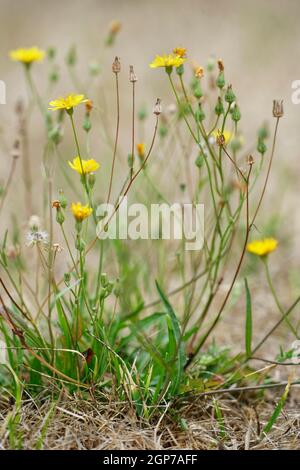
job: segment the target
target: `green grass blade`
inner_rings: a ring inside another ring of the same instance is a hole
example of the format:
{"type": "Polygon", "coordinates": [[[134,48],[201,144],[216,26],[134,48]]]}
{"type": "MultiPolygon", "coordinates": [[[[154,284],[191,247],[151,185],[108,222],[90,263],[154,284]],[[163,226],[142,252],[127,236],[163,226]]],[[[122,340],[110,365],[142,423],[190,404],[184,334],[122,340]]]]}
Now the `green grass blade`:
{"type": "Polygon", "coordinates": [[[252,321],[252,307],[251,296],[247,280],[245,277],[246,302],[246,313],[245,334],[245,343],[246,355],[247,357],[251,357],[252,345],[252,330],[253,326],[252,321]]]}

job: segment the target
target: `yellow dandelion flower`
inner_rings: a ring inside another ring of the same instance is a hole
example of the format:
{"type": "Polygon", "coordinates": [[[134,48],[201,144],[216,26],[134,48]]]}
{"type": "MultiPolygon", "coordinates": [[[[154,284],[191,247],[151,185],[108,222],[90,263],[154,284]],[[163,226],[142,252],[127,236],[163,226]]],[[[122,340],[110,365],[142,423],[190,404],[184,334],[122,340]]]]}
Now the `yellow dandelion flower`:
{"type": "Polygon", "coordinates": [[[178,56],[182,58],[184,58],[186,55],[186,48],[181,47],[177,47],[173,49],[173,53],[178,56]]]}
{"type": "Polygon", "coordinates": [[[211,135],[212,135],[217,143],[218,139],[222,138],[222,141],[223,139],[225,144],[226,144],[232,139],[233,135],[230,131],[226,130],[225,129],[222,133],[220,130],[214,130],[211,135]]]}
{"type": "Polygon", "coordinates": [[[276,250],[278,245],[278,241],[276,239],[272,238],[265,238],[267,239],[259,240],[255,240],[247,244],[247,251],[258,256],[259,256],[263,257],[276,250]]]}
{"type": "Polygon", "coordinates": [[[84,98],[86,97],[82,94],[77,95],[75,94],[71,94],[65,97],[60,97],[57,99],[49,102],[50,107],[48,109],[55,111],[58,110],[62,110],[64,109],[68,111],[68,110],[72,109],[82,103],[86,103],[90,100],[84,98]]]}
{"type": "Polygon", "coordinates": [[[136,146],[138,155],[140,159],[143,159],[145,155],[145,144],[143,143],[138,143],[136,146]]]}
{"type": "Polygon", "coordinates": [[[78,173],[82,175],[83,173],[86,174],[92,173],[99,169],[100,165],[100,164],[93,159],[85,160],[82,159],[81,162],[79,156],[78,156],[74,158],[72,162],[70,160],[68,163],[70,167],[78,173]]]}
{"type": "Polygon", "coordinates": [[[176,68],[182,65],[186,60],[186,58],[178,57],[180,56],[176,55],[168,54],[170,55],[165,55],[161,56],[157,55],[156,56],[153,62],[148,65],[152,68],[167,67],[176,67],[176,68]]]}
{"type": "Polygon", "coordinates": [[[86,205],[87,206],[83,206],[80,202],[74,203],[74,201],[71,205],[71,210],[77,222],[81,222],[88,217],[89,217],[93,210],[90,206],[86,205]]]}
{"type": "Polygon", "coordinates": [[[42,50],[35,46],[34,47],[28,48],[21,48],[14,50],[10,51],[9,55],[12,60],[16,61],[29,65],[33,62],[40,62],[44,59],[45,55],[45,51],[42,50]]]}

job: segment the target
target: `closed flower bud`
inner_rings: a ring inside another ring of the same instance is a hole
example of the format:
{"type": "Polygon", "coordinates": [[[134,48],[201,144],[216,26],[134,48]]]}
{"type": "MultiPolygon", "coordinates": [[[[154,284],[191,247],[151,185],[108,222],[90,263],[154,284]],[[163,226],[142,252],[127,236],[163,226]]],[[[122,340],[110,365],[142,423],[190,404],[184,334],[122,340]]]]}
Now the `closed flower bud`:
{"type": "Polygon", "coordinates": [[[203,154],[202,153],[198,153],[200,154],[198,155],[195,161],[195,165],[199,168],[201,168],[203,166],[204,162],[204,158],[205,158],[203,154]]]}
{"type": "Polygon", "coordinates": [[[216,115],[221,116],[219,115],[224,114],[224,109],[223,102],[221,97],[218,97],[218,99],[217,103],[215,107],[215,111],[216,115]]]}
{"type": "Polygon", "coordinates": [[[238,122],[241,118],[241,113],[239,107],[235,104],[231,114],[232,118],[232,119],[234,122],[238,122]]]}
{"type": "Polygon", "coordinates": [[[277,118],[281,118],[282,117],[284,113],[283,104],[283,100],[273,100],[273,116],[277,118]]]}
{"type": "Polygon", "coordinates": [[[147,110],[145,106],[141,106],[141,107],[138,112],[138,119],[141,121],[145,120],[147,116],[147,110]]]}
{"type": "Polygon", "coordinates": [[[197,122],[202,122],[205,118],[205,114],[200,103],[199,102],[198,108],[195,113],[195,115],[197,122]]]}
{"type": "Polygon", "coordinates": [[[129,168],[133,168],[134,158],[134,156],[130,153],[127,158],[129,168]]]}
{"type": "Polygon", "coordinates": [[[86,115],[84,119],[82,127],[83,127],[83,131],[84,129],[87,133],[91,130],[92,126],[90,119],[88,115],[86,115]]]}
{"type": "Polygon", "coordinates": [[[236,97],[232,89],[232,87],[230,84],[227,88],[225,95],[225,101],[230,104],[234,102],[236,99],[236,97]]]}
{"type": "Polygon", "coordinates": [[[218,76],[216,82],[217,87],[221,89],[225,86],[225,80],[224,73],[225,72],[221,71],[218,76]]]}
{"type": "Polygon", "coordinates": [[[59,192],[59,200],[60,208],[61,206],[64,210],[67,206],[67,200],[63,191],[61,189],[59,192]]]}
{"type": "Polygon", "coordinates": [[[116,56],[114,61],[112,65],[112,69],[113,73],[118,74],[121,70],[121,64],[119,58],[116,56]]]}
{"type": "Polygon", "coordinates": [[[194,88],[194,94],[195,98],[200,99],[203,95],[203,93],[199,82],[197,85],[198,86],[194,88]]]}
{"type": "Polygon", "coordinates": [[[101,67],[99,63],[94,61],[89,64],[89,71],[90,75],[95,76],[97,76],[101,71],[101,67]]]}
{"type": "Polygon", "coordinates": [[[257,151],[262,155],[264,155],[266,153],[267,149],[267,147],[263,139],[259,139],[258,142],[257,147],[257,151]]]}
{"type": "Polygon", "coordinates": [[[56,53],[56,49],[53,47],[49,47],[47,50],[47,55],[49,60],[53,60],[55,57],[56,53]]]}
{"type": "Polygon", "coordinates": [[[108,278],[106,273],[101,273],[100,279],[101,285],[101,286],[106,287],[108,282],[108,278]]]}
{"type": "Polygon", "coordinates": [[[62,208],[58,208],[56,212],[56,220],[59,225],[62,225],[64,223],[65,219],[64,215],[61,209],[62,208]]]}
{"type": "Polygon", "coordinates": [[[68,54],[67,52],[66,61],[67,65],[72,66],[74,66],[76,64],[77,60],[77,56],[76,47],[74,46],[72,46],[69,50],[68,54]]]}
{"type": "Polygon", "coordinates": [[[182,64],[176,68],[176,71],[177,75],[182,76],[184,73],[184,65],[182,64]]]}
{"type": "Polygon", "coordinates": [[[64,280],[65,284],[69,285],[68,284],[70,283],[71,277],[70,273],[65,273],[64,276],[64,280]]]}
{"type": "Polygon", "coordinates": [[[266,139],[269,135],[268,129],[266,125],[263,125],[258,131],[258,138],[261,139],[266,139]]]}

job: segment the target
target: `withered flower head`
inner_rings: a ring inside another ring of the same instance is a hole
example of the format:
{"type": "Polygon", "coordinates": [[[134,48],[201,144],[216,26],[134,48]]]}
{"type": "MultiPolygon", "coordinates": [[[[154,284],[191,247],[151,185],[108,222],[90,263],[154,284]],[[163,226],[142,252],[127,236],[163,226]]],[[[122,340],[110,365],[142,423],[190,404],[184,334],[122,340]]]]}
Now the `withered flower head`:
{"type": "Polygon", "coordinates": [[[157,116],[161,114],[162,112],[161,99],[159,98],[157,98],[153,111],[153,113],[157,115],[157,116]]]}
{"type": "Polygon", "coordinates": [[[219,58],[218,63],[218,67],[220,72],[224,71],[224,64],[221,58],[220,60],[219,58]]]}
{"type": "Polygon", "coordinates": [[[112,69],[113,73],[117,74],[118,73],[119,73],[121,69],[121,65],[119,57],[116,56],[114,61],[112,65],[112,69]]]}
{"type": "Polygon", "coordinates": [[[273,116],[277,118],[281,118],[284,114],[283,104],[283,100],[273,100],[273,116]]]}
{"type": "Polygon", "coordinates": [[[129,74],[129,81],[133,83],[137,81],[137,77],[134,71],[133,65],[130,65],[129,74]]]}

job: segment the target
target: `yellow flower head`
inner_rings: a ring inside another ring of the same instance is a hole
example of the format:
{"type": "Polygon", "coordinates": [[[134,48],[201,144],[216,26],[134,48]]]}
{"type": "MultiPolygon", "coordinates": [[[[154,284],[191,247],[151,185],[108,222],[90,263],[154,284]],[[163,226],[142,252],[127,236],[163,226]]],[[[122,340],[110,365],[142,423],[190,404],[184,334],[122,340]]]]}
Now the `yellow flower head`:
{"type": "Polygon", "coordinates": [[[82,158],[81,163],[79,156],[78,156],[73,159],[73,162],[68,162],[69,166],[74,170],[80,174],[87,174],[95,172],[100,167],[99,163],[94,160],[95,159],[83,160],[82,158]]]}
{"type": "Polygon", "coordinates": [[[181,47],[177,47],[173,49],[173,53],[178,56],[182,58],[184,58],[186,55],[186,48],[181,47]]]}
{"type": "Polygon", "coordinates": [[[168,54],[170,55],[165,55],[161,56],[157,55],[156,56],[153,62],[148,65],[152,68],[167,67],[176,67],[176,68],[182,65],[186,60],[186,58],[181,57],[177,55],[168,54]]]}
{"type": "Polygon", "coordinates": [[[71,210],[77,222],[81,222],[88,217],[89,217],[93,210],[92,208],[88,206],[89,205],[83,206],[80,202],[74,203],[74,201],[71,205],[71,210]]]}
{"type": "Polygon", "coordinates": [[[34,46],[35,47],[27,48],[21,48],[14,50],[9,53],[11,59],[28,65],[32,63],[33,62],[40,62],[44,59],[45,55],[45,52],[34,46]]]}
{"type": "Polygon", "coordinates": [[[267,255],[277,249],[278,243],[277,239],[272,238],[265,238],[267,239],[259,240],[255,240],[247,244],[247,251],[258,256],[262,257],[267,255]]]}
{"type": "Polygon", "coordinates": [[[143,159],[145,155],[145,144],[143,143],[138,143],[136,147],[137,148],[137,152],[140,159],[143,159]]]}
{"type": "Polygon", "coordinates": [[[228,144],[228,142],[232,139],[233,135],[230,131],[226,130],[225,129],[222,133],[220,130],[214,130],[211,135],[215,138],[215,140],[217,143],[222,140],[224,144],[228,144]]]}
{"type": "Polygon", "coordinates": [[[54,111],[59,110],[69,110],[79,105],[79,104],[88,102],[89,100],[85,98],[83,94],[78,95],[74,94],[71,94],[65,97],[61,97],[55,100],[49,102],[50,108],[47,108],[54,111]]]}

